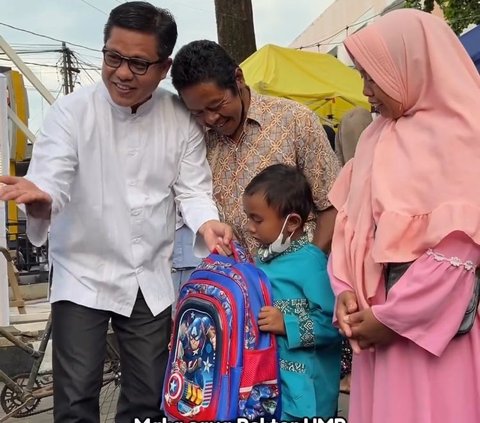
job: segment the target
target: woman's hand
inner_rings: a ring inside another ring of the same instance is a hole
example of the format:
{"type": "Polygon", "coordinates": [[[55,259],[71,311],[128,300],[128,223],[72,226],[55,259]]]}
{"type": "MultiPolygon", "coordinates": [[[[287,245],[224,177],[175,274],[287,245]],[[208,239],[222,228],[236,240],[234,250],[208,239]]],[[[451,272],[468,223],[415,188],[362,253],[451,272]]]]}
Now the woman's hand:
{"type": "Polygon", "coordinates": [[[346,315],[343,321],[350,327],[351,333],[351,339],[356,340],[360,349],[375,348],[373,347],[387,345],[398,335],[393,330],[386,326],[377,319],[370,308],[352,314],[346,315]]]}
{"type": "Polygon", "coordinates": [[[351,329],[349,324],[345,321],[345,317],[349,315],[358,311],[358,304],[356,295],[353,291],[347,290],[341,293],[337,298],[336,305],[336,317],[340,330],[347,338],[351,338],[351,329]]]}

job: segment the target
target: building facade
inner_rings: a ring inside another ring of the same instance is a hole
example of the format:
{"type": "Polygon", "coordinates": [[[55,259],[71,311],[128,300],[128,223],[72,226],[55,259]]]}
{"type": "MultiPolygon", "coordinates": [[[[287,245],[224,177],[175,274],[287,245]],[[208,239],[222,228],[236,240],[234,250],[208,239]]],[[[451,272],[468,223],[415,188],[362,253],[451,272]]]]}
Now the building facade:
{"type": "MultiPolygon", "coordinates": [[[[343,46],[343,42],[347,36],[359,30],[373,21],[378,17],[392,10],[404,7],[405,0],[335,0],[335,2],[329,7],[289,45],[289,47],[304,50],[332,54],[340,60],[348,65],[353,65],[348,54],[343,46]]],[[[441,15],[441,10],[436,8],[433,13],[441,15]]]]}

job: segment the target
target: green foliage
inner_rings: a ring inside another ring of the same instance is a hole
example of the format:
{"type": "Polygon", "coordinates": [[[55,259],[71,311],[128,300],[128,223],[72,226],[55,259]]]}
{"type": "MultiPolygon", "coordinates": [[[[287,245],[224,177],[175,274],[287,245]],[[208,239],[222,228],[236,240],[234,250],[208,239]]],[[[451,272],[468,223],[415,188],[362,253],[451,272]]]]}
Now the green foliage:
{"type": "MultiPolygon", "coordinates": [[[[435,1],[433,0],[424,0],[426,1],[418,0],[406,0],[405,3],[405,7],[408,8],[413,8],[425,11],[430,13],[433,9],[435,1]]],[[[437,3],[444,3],[441,1],[437,1],[437,3]]]]}
{"type": "Polygon", "coordinates": [[[480,1],[478,0],[406,0],[405,7],[414,8],[428,12],[432,11],[436,2],[440,6],[448,23],[455,32],[459,34],[467,27],[471,24],[480,24],[480,1]]]}
{"type": "Polygon", "coordinates": [[[459,35],[469,24],[480,24],[480,2],[477,0],[451,0],[443,2],[444,4],[443,10],[445,17],[454,31],[459,35]]]}

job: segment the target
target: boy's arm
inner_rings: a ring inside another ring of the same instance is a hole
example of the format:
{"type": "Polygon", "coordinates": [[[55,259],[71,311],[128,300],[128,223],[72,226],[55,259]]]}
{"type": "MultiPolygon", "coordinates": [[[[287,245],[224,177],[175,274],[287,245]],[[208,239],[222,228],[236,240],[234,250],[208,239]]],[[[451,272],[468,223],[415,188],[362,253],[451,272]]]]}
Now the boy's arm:
{"type": "Polygon", "coordinates": [[[326,269],[304,283],[305,302],[304,307],[297,308],[304,311],[293,314],[285,314],[284,318],[286,335],[289,349],[312,347],[328,345],[342,340],[337,328],[333,326],[332,322],[334,306],[334,296],[330,286],[327,274],[326,269]]]}
{"type": "Polygon", "coordinates": [[[285,335],[285,331],[284,318],[282,311],[278,307],[272,306],[264,306],[260,311],[258,319],[258,325],[260,330],[271,333],[275,335],[285,335]]]}
{"type": "Polygon", "coordinates": [[[341,339],[339,332],[332,324],[332,314],[326,312],[319,307],[312,309],[303,316],[299,316],[291,314],[286,314],[284,318],[286,334],[289,349],[304,348],[308,348],[328,345],[339,342],[341,339]]]}
{"type": "Polygon", "coordinates": [[[315,229],[312,242],[320,249],[327,254],[330,252],[337,211],[333,206],[331,206],[324,210],[319,211],[317,215],[315,229]]]}

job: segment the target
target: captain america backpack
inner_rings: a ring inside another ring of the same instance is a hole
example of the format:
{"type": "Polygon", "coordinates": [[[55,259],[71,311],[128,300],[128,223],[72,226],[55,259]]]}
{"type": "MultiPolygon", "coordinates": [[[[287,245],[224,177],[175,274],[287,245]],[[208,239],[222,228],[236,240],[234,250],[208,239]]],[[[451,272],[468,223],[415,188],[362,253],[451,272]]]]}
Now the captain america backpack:
{"type": "Polygon", "coordinates": [[[259,331],[257,323],[261,307],[272,304],[271,287],[266,275],[254,265],[240,245],[233,241],[233,257],[226,257],[213,253],[203,260],[188,280],[181,285],[174,321],[168,362],[163,390],[162,406],[168,418],[177,421],[227,421],[242,417],[252,421],[263,417],[265,421],[275,418],[279,421],[281,413],[279,368],[275,335],[259,331]]]}

